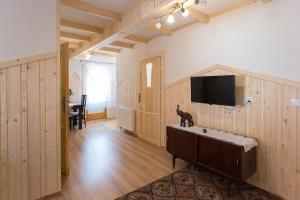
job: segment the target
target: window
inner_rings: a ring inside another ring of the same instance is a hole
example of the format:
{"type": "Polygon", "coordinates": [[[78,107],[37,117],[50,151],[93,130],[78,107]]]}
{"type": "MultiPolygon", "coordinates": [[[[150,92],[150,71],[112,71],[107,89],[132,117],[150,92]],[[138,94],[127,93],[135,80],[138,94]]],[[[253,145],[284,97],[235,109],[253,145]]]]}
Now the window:
{"type": "Polygon", "coordinates": [[[146,74],[147,88],[151,88],[152,86],[152,75],[153,65],[152,63],[148,63],[147,65],[146,63],[146,74]]]}

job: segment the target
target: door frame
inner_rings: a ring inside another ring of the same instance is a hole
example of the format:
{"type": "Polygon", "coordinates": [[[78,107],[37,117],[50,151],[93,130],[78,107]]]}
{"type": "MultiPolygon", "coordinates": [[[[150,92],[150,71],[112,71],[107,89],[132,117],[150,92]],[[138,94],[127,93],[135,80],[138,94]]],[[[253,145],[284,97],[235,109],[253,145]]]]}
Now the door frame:
{"type": "MultiPolygon", "coordinates": [[[[160,57],[161,59],[161,67],[160,71],[161,77],[161,86],[160,91],[161,95],[160,102],[161,109],[160,110],[160,117],[161,121],[160,126],[161,126],[160,131],[160,147],[166,147],[166,139],[165,120],[165,52],[159,52],[151,54],[138,58],[137,83],[137,94],[141,94],[140,87],[140,83],[141,79],[140,74],[140,69],[141,63],[143,60],[150,59],[156,57],[160,57]]],[[[136,134],[139,138],[140,137],[141,125],[140,114],[141,106],[137,96],[136,103],[136,110],[136,134]]]]}
{"type": "Polygon", "coordinates": [[[65,43],[60,45],[60,58],[59,56],[60,62],[60,106],[61,110],[60,114],[61,126],[61,171],[62,175],[68,176],[69,174],[69,104],[69,69],[68,71],[69,65],[69,47],[68,43],[65,43]]]}

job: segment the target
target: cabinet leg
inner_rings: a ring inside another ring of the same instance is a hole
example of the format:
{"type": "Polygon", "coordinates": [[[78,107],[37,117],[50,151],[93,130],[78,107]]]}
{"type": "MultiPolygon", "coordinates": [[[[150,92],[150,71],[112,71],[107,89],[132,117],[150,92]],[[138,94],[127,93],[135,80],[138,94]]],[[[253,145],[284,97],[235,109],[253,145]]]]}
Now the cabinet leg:
{"type": "Polygon", "coordinates": [[[174,170],[175,168],[176,156],[174,155],[173,154],[172,161],[172,166],[174,170]]]}
{"type": "Polygon", "coordinates": [[[230,196],[231,192],[232,180],[228,179],[227,192],[228,198],[230,196]]]}

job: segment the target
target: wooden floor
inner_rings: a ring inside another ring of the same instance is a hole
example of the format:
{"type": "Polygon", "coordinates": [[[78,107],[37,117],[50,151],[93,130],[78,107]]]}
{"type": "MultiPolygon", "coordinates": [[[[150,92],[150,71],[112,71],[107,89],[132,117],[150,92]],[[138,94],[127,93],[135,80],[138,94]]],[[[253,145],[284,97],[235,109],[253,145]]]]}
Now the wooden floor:
{"type": "MultiPolygon", "coordinates": [[[[63,177],[63,189],[62,196],[50,199],[69,200],[111,200],[116,198],[173,172],[171,164],[171,156],[163,149],[148,144],[133,136],[120,132],[116,125],[116,121],[96,121],[88,123],[87,128],[80,131],[71,132],[70,141],[70,177],[63,177]]],[[[177,169],[184,167],[186,163],[180,160],[177,165],[177,169]]]]}

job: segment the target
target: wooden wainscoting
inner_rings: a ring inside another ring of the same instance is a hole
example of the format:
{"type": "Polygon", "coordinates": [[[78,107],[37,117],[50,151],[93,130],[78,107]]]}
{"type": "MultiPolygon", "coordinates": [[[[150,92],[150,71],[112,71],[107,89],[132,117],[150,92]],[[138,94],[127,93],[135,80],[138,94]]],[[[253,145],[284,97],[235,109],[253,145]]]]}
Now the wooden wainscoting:
{"type": "Polygon", "coordinates": [[[293,200],[300,199],[300,109],[290,104],[291,98],[300,98],[300,83],[272,77],[228,67],[220,66],[214,66],[194,75],[220,75],[233,74],[246,76],[246,96],[253,96],[254,102],[243,107],[232,111],[224,109],[224,107],[220,106],[195,103],[191,103],[190,94],[190,78],[188,77],[178,81],[166,87],[166,125],[174,123],[180,120],[176,113],[176,105],[179,104],[182,110],[191,112],[197,125],[235,133],[256,138],[259,142],[258,161],[258,170],[256,174],[248,180],[249,182],[257,186],[289,200],[293,200]]]}
{"type": "Polygon", "coordinates": [[[31,200],[40,198],[57,192],[61,190],[60,155],[60,145],[59,98],[59,83],[56,53],[52,53],[8,62],[0,64],[0,117],[1,121],[0,136],[0,147],[1,151],[0,166],[0,182],[1,186],[0,197],[1,200],[31,200]]]}

